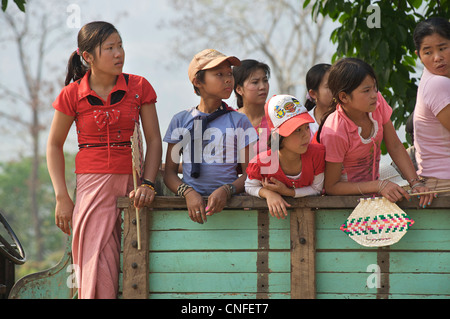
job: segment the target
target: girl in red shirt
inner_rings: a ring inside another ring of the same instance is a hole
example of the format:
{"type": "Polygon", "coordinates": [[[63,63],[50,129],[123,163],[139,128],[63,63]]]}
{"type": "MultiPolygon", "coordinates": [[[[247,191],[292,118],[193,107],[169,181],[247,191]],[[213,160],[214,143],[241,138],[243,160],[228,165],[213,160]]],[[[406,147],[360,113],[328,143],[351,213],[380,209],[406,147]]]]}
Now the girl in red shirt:
{"type": "Polygon", "coordinates": [[[287,215],[286,207],[290,206],[281,196],[301,197],[321,194],[323,188],[325,161],[325,148],[318,144],[310,144],[310,130],[309,123],[314,122],[307,110],[295,97],[288,95],[276,95],[265,104],[265,112],[267,121],[271,130],[271,144],[268,150],[260,153],[247,166],[247,179],[245,183],[245,189],[248,194],[262,198],[266,198],[269,211],[272,217],[283,218],[287,215]]]}
{"type": "Polygon", "coordinates": [[[122,73],[125,57],[121,36],[114,26],[105,22],[93,22],[83,26],[78,35],[78,49],[70,56],[65,86],[53,104],[55,112],[49,135],[47,149],[47,162],[56,197],[55,222],[60,229],[67,234],[73,233],[72,244],[73,261],[75,265],[80,298],[116,298],[118,290],[121,224],[119,211],[116,207],[117,198],[128,194],[135,199],[135,206],[139,208],[152,202],[155,195],[153,184],[159,167],[162,153],[161,139],[155,105],[156,101],[156,94],[149,82],[143,77],[122,73]],[[75,121],[79,147],[76,159],[77,188],[75,205],[70,197],[65,183],[63,147],[71,126],[75,121]],[[132,174],[132,161],[130,141],[136,123],[141,122],[147,146],[143,176],[143,183],[134,193],[132,174]]]}

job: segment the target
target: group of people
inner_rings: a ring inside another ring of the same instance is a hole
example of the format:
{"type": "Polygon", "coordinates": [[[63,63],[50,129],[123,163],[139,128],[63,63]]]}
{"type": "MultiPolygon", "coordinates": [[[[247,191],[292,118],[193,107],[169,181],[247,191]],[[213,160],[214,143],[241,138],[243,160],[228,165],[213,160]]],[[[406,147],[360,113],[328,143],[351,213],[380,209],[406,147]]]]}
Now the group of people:
{"type": "Polygon", "coordinates": [[[378,90],[376,75],[371,66],[358,58],[344,58],[332,64],[317,64],[305,75],[308,92],[305,103],[292,95],[278,94],[269,98],[270,67],[264,63],[250,59],[242,61],[209,48],[195,55],[189,66],[188,75],[194,91],[200,98],[199,104],[174,115],[162,140],[160,132],[155,104],[158,97],[150,83],[143,77],[122,73],[125,55],[120,34],[111,23],[93,22],[86,25],[78,33],[78,48],[69,59],[66,85],[54,102],[55,113],[48,140],[47,161],[56,196],[55,222],[62,231],[72,235],[73,262],[76,266],[80,298],[115,298],[118,292],[121,222],[116,203],[117,197],[130,196],[138,209],[151,204],[155,197],[155,180],[161,165],[162,141],[168,144],[164,167],[164,182],[171,191],[185,199],[190,219],[198,223],[205,223],[208,217],[223,210],[228,200],[235,194],[244,193],[266,199],[270,215],[279,218],[285,218],[289,204],[284,198],[320,195],[342,195],[383,196],[393,202],[410,198],[415,193],[430,193],[420,196],[420,206],[425,207],[431,204],[437,190],[450,188],[450,46],[450,22],[441,18],[433,18],[419,23],[414,34],[416,52],[425,67],[419,87],[414,115],[414,142],[417,170],[397,135],[390,118],[393,111],[378,90]],[[76,157],[77,186],[75,204],[69,195],[65,181],[63,147],[70,128],[75,121],[80,151],[76,157]],[[139,187],[133,188],[130,139],[137,123],[141,123],[146,145],[143,176],[139,187]],[[379,170],[381,152],[380,147],[383,140],[391,157],[410,187],[410,191],[388,180],[381,180],[379,170]],[[224,103],[234,92],[237,100],[237,110],[224,103]]]}

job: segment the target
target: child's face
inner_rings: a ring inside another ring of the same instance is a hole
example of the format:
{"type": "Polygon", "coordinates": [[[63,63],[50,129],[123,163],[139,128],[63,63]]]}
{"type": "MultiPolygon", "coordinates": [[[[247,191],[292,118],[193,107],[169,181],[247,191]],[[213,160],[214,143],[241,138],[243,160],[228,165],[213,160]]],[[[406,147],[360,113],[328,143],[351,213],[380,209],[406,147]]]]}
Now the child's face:
{"type": "Polygon", "coordinates": [[[243,86],[238,86],[236,89],[238,93],[243,97],[244,106],[248,104],[261,105],[265,105],[269,91],[269,83],[267,75],[263,69],[257,69],[244,81],[243,86]]]}
{"type": "Polygon", "coordinates": [[[121,74],[123,69],[125,57],[125,53],[122,44],[122,40],[118,33],[112,33],[102,44],[100,49],[99,45],[95,50],[95,56],[89,55],[90,61],[86,61],[92,65],[92,67],[95,72],[101,72],[110,75],[114,75],[116,76],[121,74]]]}
{"type": "Polygon", "coordinates": [[[368,75],[356,89],[351,92],[351,94],[340,93],[340,98],[346,111],[355,112],[373,112],[376,108],[378,95],[378,91],[375,79],[368,75]]]}
{"type": "Polygon", "coordinates": [[[233,91],[234,85],[234,79],[232,71],[231,65],[227,60],[214,68],[205,71],[204,83],[198,82],[197,81],[196,85],[200,90],[200,94],[202,98],[207,98],[228,99],[233,91]]]}
{"type": "Polygon", "coordinates": [[[328,86],[328,79],[330,71],[326,72],[321,82],[315,97],[316,99],[316,104],[321,106],[325,108],[329,107],[331,104],[333,96],[328,86]]]}
{"type": "Polygon", "coordinates": [[[302,154],[306,152],[308,147],[310,143],[311,135],[310,130],[309,123],[300,126],[292,133],[288,136],[283,139],[280,151],[289,151],[298,154],[302,154]]]}
{"type": "Polygon", "coordinates": [[[425,37],[424,38],[421,44],[420,52],[420,58],[422,62],[429,71],[434,74],[443,76],[450,77],[450,40],[443,37],[436,33],[425,37]]]}

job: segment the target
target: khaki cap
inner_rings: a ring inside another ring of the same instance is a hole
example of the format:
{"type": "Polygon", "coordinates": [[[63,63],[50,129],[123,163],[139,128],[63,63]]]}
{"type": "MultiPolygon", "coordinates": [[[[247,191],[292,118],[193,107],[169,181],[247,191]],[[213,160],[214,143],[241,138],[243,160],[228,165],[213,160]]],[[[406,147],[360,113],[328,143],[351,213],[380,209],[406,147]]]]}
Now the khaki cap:
{"type": "Polygon", "coordinates": [[[188,73],[190,80],[192,83],[198,71],[210,69],[215,67],[227,60],[234,66],[238,66],[242,63],[240,61],[237,57],[231,56],[227,56],[220,52],[216,50],[212,49],[206,49],[196,54],[192,60],[189,66],[188,73]]]}

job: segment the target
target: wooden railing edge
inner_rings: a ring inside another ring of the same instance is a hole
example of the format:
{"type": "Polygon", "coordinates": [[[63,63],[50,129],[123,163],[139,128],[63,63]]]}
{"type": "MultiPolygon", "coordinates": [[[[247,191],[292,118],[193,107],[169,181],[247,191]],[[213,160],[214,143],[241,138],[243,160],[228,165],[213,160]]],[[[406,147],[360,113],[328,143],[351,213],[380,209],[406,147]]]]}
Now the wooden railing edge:
{"type": "MultiPolygon", "coordinates": [[[[302,208],[332,209],[345,208],[351,209],[357,206],[362,196],[326,196],[315,196],[299,198],[285,198],[288,203],[291,204],[291,209],[302,208]]],[[[266,200],[247,195],[236,195],[229,200],[225,209],[267,209],[266,200]]],[[[186,209],[186,204],[185,199],[177,196],[156,196],[154,201],[149,207],[154,210],[163,209],[186,209]]],[[[450,196],[443,196],[435,198],[430,206],[427,206],[428,209],[450,209],[450,196]]],[[[410,201],[404,199],[396,203],[401,209],[410,209],[414,208],[421,209],[417,197],[413,196],[410,201]]],[[[117,207],[121,209],[127,208],[131,200],[126,197],[120,197],[117,202],[117,207]]],[[[205,197],[205,202],[207,201],[207,197],[205,197]]]]}

